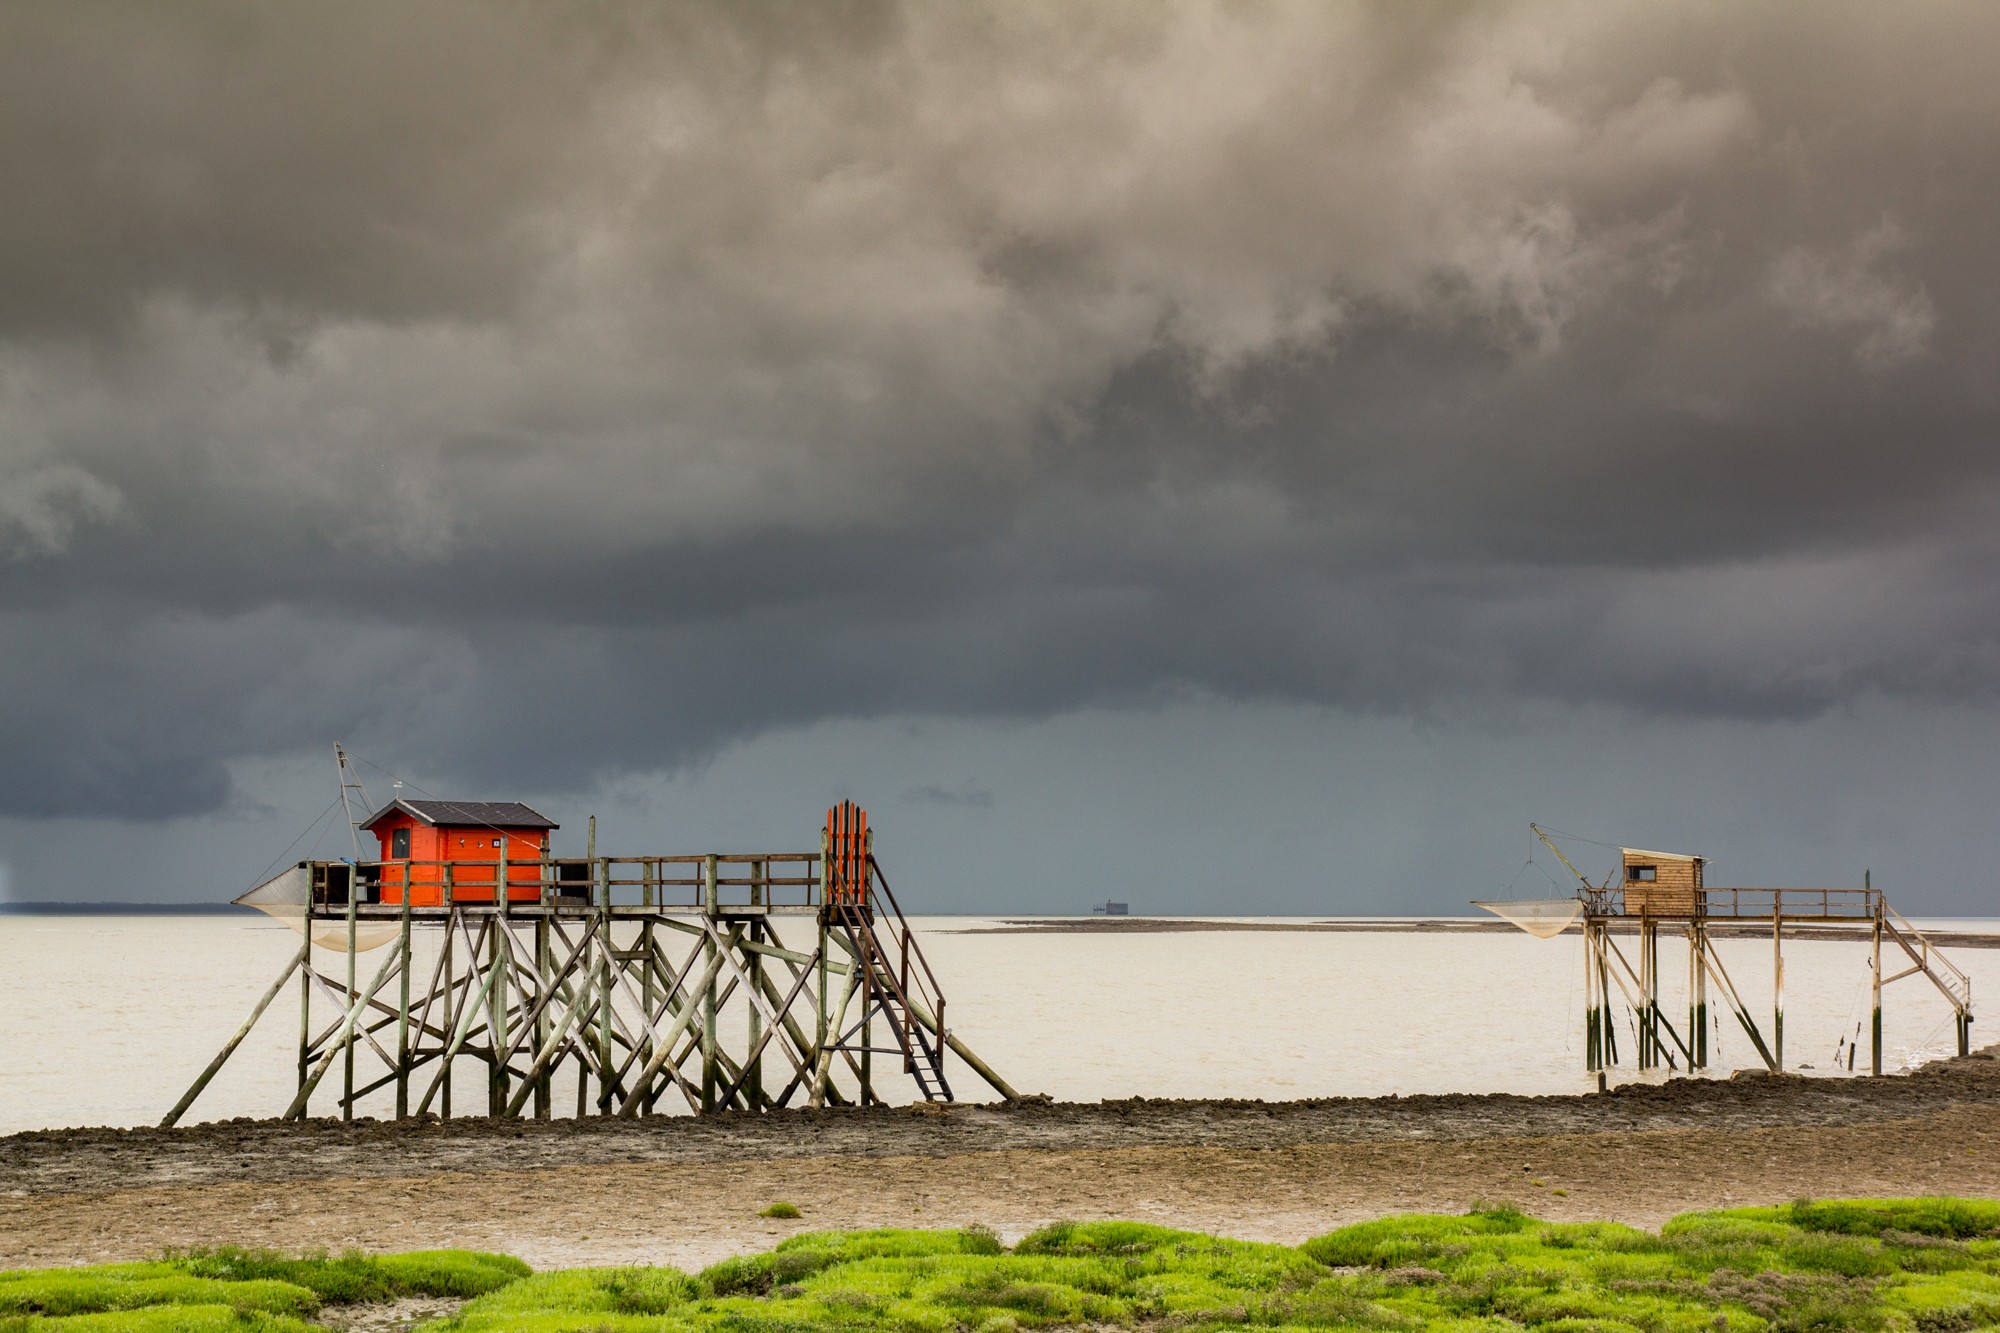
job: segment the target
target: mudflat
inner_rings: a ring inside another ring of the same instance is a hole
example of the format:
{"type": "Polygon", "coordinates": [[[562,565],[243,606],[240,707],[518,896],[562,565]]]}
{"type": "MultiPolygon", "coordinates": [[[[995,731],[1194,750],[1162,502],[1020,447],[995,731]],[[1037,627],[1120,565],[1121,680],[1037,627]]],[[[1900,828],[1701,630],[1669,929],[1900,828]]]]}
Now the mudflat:
{"type": "Polygon", "coordinates": [[[984,1223],[1011,1237],[1053,1220],[1129,1217],[1250,1239],[1296,1242],[1340,1224],[1399,1210],[1461,1210],[1476,1202],[1512,1202],[1550,1219],[1607,1218],[1649,1227],[1690,1208],[1838,1196],[1937,1194],[2000,1197],[2000,1047],[1895,1077],[1824,1078],[1767,1075],[1630,1085],[1587,1096],[1453,1095],[1270,1102],[1134,1100],[1071,1105],[1042,1101],[602,1121],[226,1122],[170,1130],[59,1130],[0,1137],[0,1267],[139,1258],[169,1247],[224,1243],[380,1251],[450,1245],[505,1251],[542,1266],[644,1261],[696,1267],[809,1228],[984,1223]],[[781,1199],[801,1208],[800,1220],[760,1219],[756,1211],[781,1199]]]}

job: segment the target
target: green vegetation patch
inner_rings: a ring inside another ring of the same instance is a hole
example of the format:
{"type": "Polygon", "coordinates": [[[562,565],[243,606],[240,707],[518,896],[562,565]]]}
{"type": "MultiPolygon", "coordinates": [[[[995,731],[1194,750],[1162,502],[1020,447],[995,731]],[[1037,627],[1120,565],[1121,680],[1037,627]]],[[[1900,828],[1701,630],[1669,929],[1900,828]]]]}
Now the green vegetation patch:
{"type": "Polygon", "coordinates": [[[473,1297],[493,1292],[529,1273],[527,1266],[510,1257],[462,1251],[430,1251],[388,1256],[306,1254],[295,1256],[232,1247],[172,1253],[155,1262],[0,1272],[0,1333],[62,1329],[63,1333],[149,1333],[153,1330],[231,1329],[239,1333],[285,1333],[317,1327],[307,1322],[326,1305],[386,1301],[405,1296],[473,1297]]]}
{"type": "Polygon", "coordinates": [[[321,1306],[415,1294],[471,1297],[458,1314],[426,1324],[426,1333],[985,1333],[1088,1328],[1200,1333],[1229,1329],[1585,1333],[1963,1333],[2000,1327],[2000,1204],[1952,1199],[1817,1202],[1683,1214],[1656,1234],[1610,1223],[1549,1223],[1509,1208],[1481,1208],[1460,1216],[1409,1214],[1342,1228],[1295,1247],[1242,1242],[1133,1222],[1060,1223],[1035,1231],[1009,1250],[987,1229],[814,1231],[690,1275],[664,1266],[576,1269],[532,1275],[513,1259],[451,1251],[380,1257],[285,1256],[227,1249],[175,1255],[154,1263],[0,1274],[0,1333],[150,1333],[169,1330],[300,1333],[321,1306]]]}
{"type": "Polygon", "coordinates": [[[432,1250],[380,1256],[358,1254],[286,1256],[273,1252],[224,1247],[169,1255],[166,1262],[179,1265],[192,1275],[236,1282],[264,1279],[290,1283],[310,1290],[325,1302],[339,1304],[383,1302],[406,1296],[473,1297],[492,1292],[530,1273],[529,1266],[509,1256],[461,1250],[432,1250]]]}

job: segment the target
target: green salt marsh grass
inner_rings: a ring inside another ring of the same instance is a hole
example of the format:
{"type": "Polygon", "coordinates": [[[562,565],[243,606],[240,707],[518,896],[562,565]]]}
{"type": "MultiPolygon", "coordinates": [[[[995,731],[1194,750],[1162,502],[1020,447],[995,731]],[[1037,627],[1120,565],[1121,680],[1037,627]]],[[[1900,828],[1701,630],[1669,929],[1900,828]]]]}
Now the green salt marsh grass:
{"type": "Polygon", "coordinates": [[[1656,1234],[1612,1223],[1549,1223],[1508,1208],[1481,1208],[1460,1216],[1408,1214],[1341,1228],[1296,1247],[1235,1241],[1135,1222],[1060,1223],[1032,1233],[1010,1249],[986,1229],[810,1232],[693,1274],[662,1267],[582,1268],[532,1274],[512,1259],[450,1251],[398,1256],[291,1259],[229,1250],[170,1256],[156,1263],[0,1273],[0,1333],[103,1330],[301,1330],[322,1306],[418,1293],[470,1297],[458,1313],[424,1326],[428,1333],[833,1333],[873,1328],[922,1333],[999,1333],[1046,1328],[1198,1330],[1439,1330],[1451,1333],[1691,1333],[1720,1329],[1778,1333],[1947,1333],[2000,1327],[2000,1203],[1952,1198],[1800,1203],[1682,1214],[1656,1234]]]}
{"type": "Polygon", "coordinates": [[[495,1291],[530,1274],[528,1266],[507,1256],[452,1250],[428,1251],[385,1256],[282,1255],[272,1252],[226,1247],[173,1253],[150,1262],[53,1269],[0,1271],[0,1333],[45,1329],[76,1333],[167,1333],[171,1330],[229,1329],[241,1333],[293,1333],[318,1327],[310,1322],[325,1306],[388,1301],[407,1296],[476,1297],[495,1291]]]}

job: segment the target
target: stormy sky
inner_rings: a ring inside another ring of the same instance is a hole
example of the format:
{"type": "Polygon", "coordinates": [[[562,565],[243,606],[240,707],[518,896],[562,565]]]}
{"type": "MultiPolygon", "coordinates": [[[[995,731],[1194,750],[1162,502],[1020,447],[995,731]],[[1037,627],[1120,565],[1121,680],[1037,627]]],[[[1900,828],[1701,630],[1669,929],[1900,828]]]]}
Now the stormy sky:
{"type": "Polygon", "coordinates": [[[1076,910],[1107,895],[1156,911],[1449,911],[1511,882],[1532,818],[1597,839],[1705,851],[1743,883],[1855,883],[1865,865],[1920,911],[1998,912],[2000,760],[2000,8],[1989,4],[451,4],[84,3],[0,7],[0,888],[14,899],[223,898],[243,888],[332,797],[332,740],[432,795],[537,801],[577,840],[595,810],[613,852],[810,846],[825,801],[847,794],[874,807],[899,891],[937,911],[1076,910]]]}

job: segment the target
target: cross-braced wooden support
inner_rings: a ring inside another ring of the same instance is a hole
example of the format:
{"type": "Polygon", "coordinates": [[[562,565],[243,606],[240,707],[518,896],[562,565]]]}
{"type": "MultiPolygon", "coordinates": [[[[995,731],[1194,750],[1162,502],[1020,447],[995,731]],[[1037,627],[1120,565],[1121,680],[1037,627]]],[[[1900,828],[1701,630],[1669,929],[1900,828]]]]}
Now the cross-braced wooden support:
{"type": "Polygon", "coordinates": [[[393,1088],[396,1116],[465,1113],[549,1118],[560,1095],[574,1097],[575,1114],[631,1116],[669,1110],[704,1112],[879,1103],[877,1055],[893,1057],[924,1099],[950,1099],[945,1052],[953,1053],[1003,1098],[1017,1093],[945,1026],[944,996],[871,852],[863,813],[847,805],[832,811],[820,853],[541,861],[531,901],[494,901],[493,884],[522,886],[523,865],[483,870],[484,902],[455,902],[457,867],[444,863],[305,863],[287,872],[308,886],[302,949],[162,1124],[179,1121],[290,979],[298,977],[301,1019],[296,1093],[283,1115],[305,1118],[337,1065],[342,1071],[331,1104],[350,1119],[363,1099],[393,1088]],[[435,905],[379,902],[382,886],[439,883],[435,905]],[[365,953],[370,937],[392,931],[377,960],[365,953]]]}
{"type": "Polygon", "coordinates": [[[1883,989],[1892,982],[1919,975],[1927,977],[1954,1009],[1958,1054],[1969,1053],[1972,1012],[1971,981],[1870,884],[1859,889],[1702,889],[1697,900],[1700,914],[1666,917],[1626,912],[1617,894],[1586,887],[1583,918],[1586,994],[1585,1068],[1594,1073],[1617,1067],[1619,1061],[1614,999],[1622,999],[1633,1018],[1636,1068],[1702,1070],[1710,1067],[1709,987],[1736,1020],[1765,1066],[1776,1073],[1784,1068],[1784,962],[1782,943],[1787,926],[1812,929],[1819,938],[1843,928],[1871,945],[1871,1071],[1883,1072],[1883,989]],[[1766,1036],[1724,966],[1710,933],[1713,926],[1766,922],[1772,925],[1773,987],[1770,1037],[1766,1036]],[[1686,937],[1689,1003],[1685,1035],[1669,1020],[1660,1003],[1660,937],[1663,927],[1686,937]],[[1883,944],[1900,951],[1908,965],[1884,975],[1883,944]],[[1614,923],[1624,933],[1625,944],[1613,937],[1614,923]]]}

